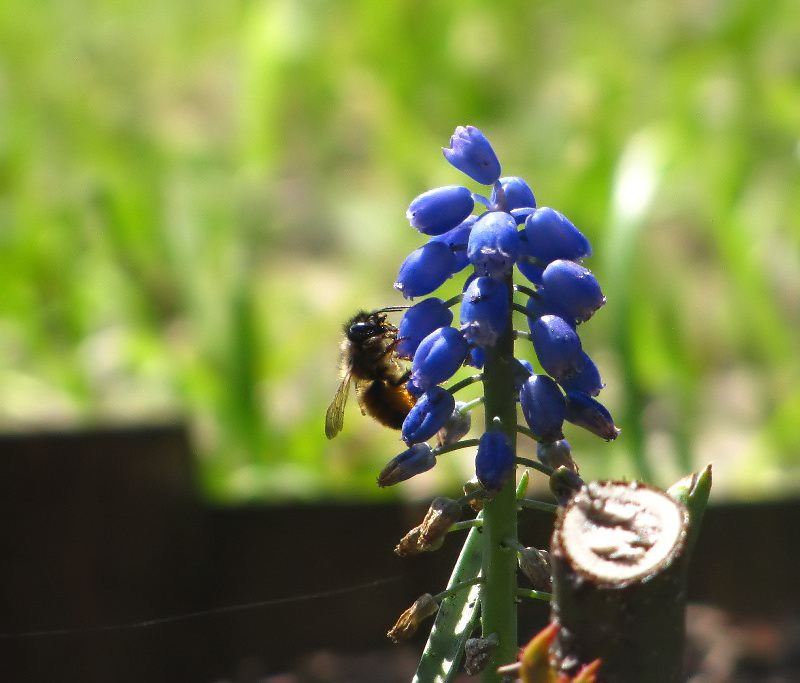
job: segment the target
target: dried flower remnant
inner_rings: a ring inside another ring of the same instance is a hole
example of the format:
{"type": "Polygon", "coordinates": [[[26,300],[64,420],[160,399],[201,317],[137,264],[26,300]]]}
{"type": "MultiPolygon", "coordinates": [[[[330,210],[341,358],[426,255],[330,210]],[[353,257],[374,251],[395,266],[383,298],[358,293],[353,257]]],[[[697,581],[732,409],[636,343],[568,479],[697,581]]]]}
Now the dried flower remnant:
{"type": "Polygon", "coordinates": [[[485,638],[471,638],[466,641],[465,646],[464,671],[467,675],[472,676],[476,675],[484,671],[487,666],[499,643],[499,639],[496,634],[491,634],[485,638]]]}
{"type": "Polygon", "coordinates": [[[440,547],[444,537],[452,526],[461,517],[461,505],[455,500],[443,497],[437,497],[432,502],[421,524],[409,531],[395,548],[395,554],[402,557],[431,551],[440,547]]]}
{"type": "Polygon", "coordinates": [[[426,593],[416,600],[407,610],[403,612],[394,625],[387,633],[387,637],[395,643],[411,638],[416,632],[421,622],[425,619],[433,615],[438,611],[439,605],[433,596],[426,593]]]}
{"type": "Polygon", "coordinates": [[[518,551],[518,561],[520,569],[530,581],[534,589],[539,591],[548,592],[551,590],[552,578],[549,556],[549,552],[531,547],[525,547],[518,551]]]}

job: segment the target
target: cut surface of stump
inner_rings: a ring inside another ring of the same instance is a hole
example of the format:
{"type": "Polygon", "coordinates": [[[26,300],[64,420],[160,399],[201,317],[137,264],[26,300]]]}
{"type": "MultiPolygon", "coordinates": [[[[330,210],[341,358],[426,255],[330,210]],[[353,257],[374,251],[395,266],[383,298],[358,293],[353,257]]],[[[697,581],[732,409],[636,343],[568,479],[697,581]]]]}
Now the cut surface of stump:
{"type": "Polygon", "coordinates": [[[565,555],[574,569],[601,584],[621,585],[641,579],[658,570],[681,548],[685,534],[685,511],[663,492],[636,483],[592,482],[579,492],[564,513],[560,534],[565,555]]]}
{"type": "Polygon", "coordinates": [[[559,632],[553,647],[553,654],[561,672],[574,675],[581,666],[599,658],[603,662],[599,672],[599,681],[644,681],[658,683],[682,680],[682,658],[684,639],[685,579],[684,553],[688,528],[688,514],[685,507],[661,490],[636,482],[591,482],[578,492],[558,516],[551,546],[553,573],[553,620],[559,624],[559,632]]]}

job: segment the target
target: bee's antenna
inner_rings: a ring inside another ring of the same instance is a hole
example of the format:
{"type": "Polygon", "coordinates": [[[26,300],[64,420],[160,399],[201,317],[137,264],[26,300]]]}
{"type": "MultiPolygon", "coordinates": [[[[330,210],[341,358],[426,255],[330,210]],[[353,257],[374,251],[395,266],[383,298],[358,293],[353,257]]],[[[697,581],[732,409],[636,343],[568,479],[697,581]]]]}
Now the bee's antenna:
{"type": "Polygon", "coordinates": [[[407,310],[411,306],[407,305],[398,305],[394,306],[390,306],[379,309],[373,312],[376,312],[374,313],[395,312],[407,310]]]}

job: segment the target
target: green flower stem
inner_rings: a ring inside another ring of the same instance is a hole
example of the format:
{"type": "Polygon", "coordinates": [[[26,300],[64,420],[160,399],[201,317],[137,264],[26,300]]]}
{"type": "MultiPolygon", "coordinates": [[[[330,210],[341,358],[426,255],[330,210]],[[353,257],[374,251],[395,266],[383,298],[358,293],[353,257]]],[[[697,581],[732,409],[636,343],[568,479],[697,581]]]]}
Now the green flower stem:
{"type": "Polygon", "coordinates": [[[551,601],[552,597],[551,593],[544,592],[531,589],[517,589],[517,595],[521,597],[546,601],[551,601]]]}
{"type": "Polygon", "coordinates": [[[518,424],[516,428],[518,432],[527,436],[536,442],[536,437],[532,431],[528,427],[518,424]]]}
{"type": "Polygon", "coordinates": [[[514,338],[519,338],[527,340],[532,342],[532,337],[530,332],[525,331],[521,330],[514,330],[513,333],[514,338]]]}
{"type": "Polygon", "coordinates": [[[460,414],[465,414],[481,403],[483,403],[483,397],[479,397],[475,399],[466,403],[461,408],[457,409],[460,414]]]}
{"type": "Polygon", "coordinates": [[[479,443],[479,439],[466,439],[461,441],[451,444],[434,448],[433,452],[437,457],[442,454],[452,451],[466,448],[477,447],[479,443]]]}
{"type": "Polygon", "coordinates": [[[459,294],[443,302],[444,305],[447,309],[461,302],[463,294],[459,294]]]}
{"type": "Polygon", "coordinates": [[[512,549],[518,552],[525,550],[525,546],[521,543],[515,538],[507,538],[509,539],[504,539],[503,544],[507,547],[512,549]]]}
{"type": "MultiPolygon", "coordinates": [[[[440,607],[416,673],[412,683],[427,683],[431,681],[439,681],[449,683],[456,677],[459,665],[463,657],[466,640],[470,637],[477,623],[478,612],[477,607],[480,590],[479,586],[473,586],[470,590],[453,593],[440,602],[440,607]]],[[[475,526],[468,534],[448,583],[448,590],[478,576],[481,570],[482,556],[482,530],[475,526]]],[[[482,511],[476,519],[482,519],[482,511]]]]}
{"type": "Polygon", "coordinates": [[[459,381],[454,384],[449,388],[449,392],[453,394],[462,389],[475,383],[479,382],[483,380],[483,373],[479,373],[474,375],[467,377],[459,381]]]}
{"type": "Polygon", "coordinates": [[[481,577],[474,577],[474,578],[467,580],[447,588],[447,589],[434,596],[435,600],[440,603],[445,599],[451,597],[457,593],[470,587],[484,582],[481,577]]]}
{"type": "Polygon", "coordinates": [[[558,509],[558,505],[532,499],[523,499],[519,501],[520,508],[534,509],[555,514],[558,509]]]}
{"type": "MultiPolygon", "coordinates": [[[[525,285],[515,284],[514,286],[514,290],[530,297],[539,298],[542,296],[535,290],[525,285]]],[[[527,314],[523,306],[523,313],[527,314]]]]}
{"type": "Polygon", "coordinates": [[[448,530],[448,533],[460,531],[482,526],[483,524],[482,519],[472,519],[470,520],[465,520],[454,523],[448,530]]]}
{"type": "Polygon", "coordinates": [[[525,306],[522,305],[517,303],[513,303],[512,305],[512,309],[526,316],[528,315],[528,312],[525,306]]]}
{"type": "MultiPolygon", "coordinates": [[[[517,537],[517,504],[515,478],[511,477],[491,500],[486,501],[483,512],[483,551],[482,574],[484,581],[481,592],[481,619],[482,631],[485,636],[494,633],[499,637],[499,644],[482,676],[484,682],[499,683],[498,667],[515,661],[517,653],[517,585],[516,581],[517,553],[504,545],[503,539],[517,537]]],[[[494,347],[487,350],[484,372],[485,418],[487,431],[494,428],[493,421],[497,417],[515,450],[517,414],[514,384],[513,336],[510,312],[507,327],[494,347]]],[[[510,304],[512,290],[511,277],[507,281],[510,304]]]]}
{"type": "Polygon", "coordinates": [[[554,472],[553,468],[547,466],[541,463],[532,460],[528,458],[521,457],[517,457],[516,462],[521,465],[534,469],[550,477],[554,472]]]}

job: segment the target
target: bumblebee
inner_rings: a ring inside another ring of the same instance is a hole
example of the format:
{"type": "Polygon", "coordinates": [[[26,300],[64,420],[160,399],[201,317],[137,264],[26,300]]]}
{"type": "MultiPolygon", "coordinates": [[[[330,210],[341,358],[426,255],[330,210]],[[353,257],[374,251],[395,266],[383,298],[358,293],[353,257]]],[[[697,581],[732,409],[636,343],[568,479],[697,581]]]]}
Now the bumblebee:
{"type": "Polygon", "coordinates": [[[341,381],[326,414],[325,431],[328,440],[334,437],[342,430],[344,411],[349,394],[350,383],[354,380],[356,396],[363,415],[369,415],[382,424],[398,430],[417,400],[408,393],[405,384],[411,374],[396,357],[395,348],[398,342],[398,329],[386,321],[386,312],[404,310],[404,307],[389,307],[372,312],[360,311],[345,323],[341,348],[340,371],[341,381]]]}

